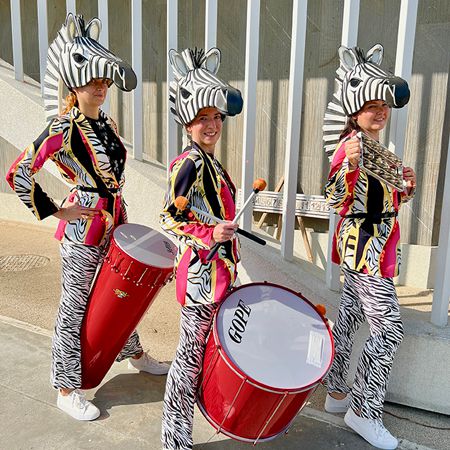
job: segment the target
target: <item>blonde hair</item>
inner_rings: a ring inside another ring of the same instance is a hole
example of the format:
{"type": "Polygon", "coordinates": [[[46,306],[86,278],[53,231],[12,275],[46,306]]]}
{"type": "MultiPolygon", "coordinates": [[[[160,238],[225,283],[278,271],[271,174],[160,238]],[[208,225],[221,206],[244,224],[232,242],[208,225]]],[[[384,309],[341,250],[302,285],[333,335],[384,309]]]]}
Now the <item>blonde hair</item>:
{"type": "Polygon", "coordinates": [[[66,96],[65,101],[65,107],[61,113],[62,116],[71,110],[73,106],[78,106],[78,100],[76,94],[72,91],[66,96]]]}

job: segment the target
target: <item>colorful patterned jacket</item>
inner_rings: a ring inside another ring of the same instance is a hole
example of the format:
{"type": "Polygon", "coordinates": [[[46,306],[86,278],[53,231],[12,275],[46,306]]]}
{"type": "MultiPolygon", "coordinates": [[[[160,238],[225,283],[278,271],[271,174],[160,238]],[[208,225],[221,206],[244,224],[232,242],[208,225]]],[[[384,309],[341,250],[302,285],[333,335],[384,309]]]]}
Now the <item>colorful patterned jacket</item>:
{"type": "Polygon", "coordinates": [[[411,199],[414,193],[401,193],[364,172],[359,169],[350,172],[344,148],[344,142],[350,137],[346,137],[338,145],[332,159],[331,168],[325,190],[326,201],[336,209],[341,217],[334,234],[332,260],[346,269],[367,273],[376,276],[390,278],[398,276],[401,260],[401,253],[399,244],[400,232],[397,216],[401,204],[411,199]],[[356,215],[360,217],[347,217],[356,215]]]}
{"type": "MultiPolygon", "coordinates": [[[[65,205],[75,202],[78,197],[80,205],[101,210],[102,214],[91,220],[79,219],[68,222],[60,220],[55,237],[63,242],[98,246],[102,243],[107,233],[117,224],[126,222],[126,213],[121,192],[124,181],[124,174],[118,179],[114,176],[109,159],[103,146],[86,118],[77,108],[73,107],[68,113],[53,120],[40,136],[24,150],[11,167],[6,178],[13,190],[38,219],[42,220],[58,211],[58,206],[42,189],[34,177],[48,159],[52,160],[57,166],[64,180],[75,186],[65,201],[65,205]],[[75,187],[95,188],[100,192],[88,192],[75,187]]],[[[116,124],[100,110],[100,117],[105,120],[118,136],[116,124]]],[[[124,161],[126,156],[126,148],[122,144],[124,161]]]]}
{"type": "Polygon", "coordinates": [[[194,143],[170,164],[169,185],[164,208],[161,214],[160,223],[164,231],[178,239],[178,251],[175,262],[177,300],[183,305],[188,306],[221,302],[236,280],[237,274],[236,266],[239,260],[239,242],[237,236],[220,247],[218,251],[210,262],[206,261],[215,224],[212,220],[193,211],[178,211],[173,202],[179,196],[185,196],[190,204],[220,219],[231,220],[235,217],[235,188],[229,176],[217,160],[194,143]]]}

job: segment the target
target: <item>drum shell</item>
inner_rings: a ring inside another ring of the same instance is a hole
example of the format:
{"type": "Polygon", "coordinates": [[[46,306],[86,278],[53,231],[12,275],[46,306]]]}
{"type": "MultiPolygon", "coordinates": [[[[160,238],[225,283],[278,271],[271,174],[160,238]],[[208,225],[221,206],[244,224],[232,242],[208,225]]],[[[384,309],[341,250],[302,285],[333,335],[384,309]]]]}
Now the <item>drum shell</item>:
{"type": "Polygon", "coordinates": [[[213,333],[211,333],[206,349],[201,384],[198,401],[199,407],[211,425],[226,435],[239,440],[251,442],[269,440],[274,438],[286,430],[299,411],[304,405],[317,386],[316,384],[308,389],[295,392],[279,391],[269,387],[265,388],[254,382],[239,371],[228,362],[225,355],[215,341],[213,333]],[[230,412],[229,410],[234,398],[235,400],[230,412]]]}
{"type": "MultiPolygon", "coordinates": [[[[241,441],[255,443],[271,440],[287,430],[299,411],[305,406],[308,399],[322,379],[314,380],[311,384],[291,389],[285,389],[268,386],[254,380],[238,368],[223,349],[220,340],[217,330],[218,309],[215,316],[213,326],[207,341],[200,380],[197,402],[202,413],[215,429],[228,436],[241,441]]],[[[253,285],[277,286],[270,283],[253,283],[255,284],[241,286],[234,291],[253,285]]],[[[315,308],[309,301],[299,294],[284,288],[303,300],[315,308]]],[[[331,339],[331,331],[328,324],[324,321],[331,339]]],[[[334,346],[331,351],[334,355],[334,346]]]]}
{"type": "Polygon", "coordinates": [[[98,273],[90,293],[87,307],[81,331],[82,389],[88,389],[98,386],[160,290],[172,278],[173,268],[166,268],[154,267],[135,260],[121,250],[112,237],[109,250],[98,273]]]}

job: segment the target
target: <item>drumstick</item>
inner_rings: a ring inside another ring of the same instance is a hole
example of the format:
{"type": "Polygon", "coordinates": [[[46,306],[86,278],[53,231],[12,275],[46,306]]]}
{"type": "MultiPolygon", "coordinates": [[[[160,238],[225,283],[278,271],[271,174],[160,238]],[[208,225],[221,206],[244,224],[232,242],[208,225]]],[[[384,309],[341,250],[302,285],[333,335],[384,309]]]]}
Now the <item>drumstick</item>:
{"type": "Polygon", "coordinates": [[[252,192],[244,204],[239,212],[235,217],[233,221],[233,223],[237,223],[240,217],[250,202],[258,192],[262,191],[266,188],[267,184],[265,180],[260,178],[257,178],[253,183],[253,190],[252,192]]]}
{"type": "MultiPolygon", "coordinates": [[[[189,209],[194,211],[207,217],[219,223],[226,223],[227,221],[216,217],[190,204],[187,198],[183,196],[178,196],[174,202],[175,207],[179,210],[184,211],[185,209],[189,209]]],[[[238,228],[236,232],[262,245],[266,245],[266,241],[260,238],[245,230],[238,228]]]]}
{"type": "MultiPolygon", "coordinates": [[[[231,223],[237,223],[239,219],[248,205],[249,205],[251,200],[254,198],[257,193],[265,189],[267,185],[265,179],[257,178],[253,183],[253,190],[252,192],[244,204],[239,212],[235,217],[231,223]]],[[[207,261],[210,261],[215,254],[222,243],[216,243],[212,248],[207,257],[207,261]]]]}
{"type": "Polygon", "coordinates": [[[223,223],[226,221],[222,219],[220,219],[190,204],[187,198],[183,196],[177,196],[174,202],[175,207],[179,210],[182,211],[189,209],[205,216],[206,217],[219,223],[223,223]]]}

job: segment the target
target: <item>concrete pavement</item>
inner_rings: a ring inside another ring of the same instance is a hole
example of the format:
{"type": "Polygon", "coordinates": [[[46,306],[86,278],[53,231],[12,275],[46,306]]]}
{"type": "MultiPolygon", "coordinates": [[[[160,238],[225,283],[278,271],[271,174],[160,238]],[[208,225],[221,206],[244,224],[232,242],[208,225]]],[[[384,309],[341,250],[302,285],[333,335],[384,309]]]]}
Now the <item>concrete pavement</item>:
{"type": "MultiPolygon", "coordinates": [[[[49,386],[49,358],[51,342],[49,332],[2,316],[0,320],[0,339],[3,357],[0,363],[0,390],[2,401],[0,416],[0,445],[2,449],[18,450],[35,449],[159,449],[162,401],[164,393],[165,378],[128,370],[126,362],[114,364],[104,381],[98,388],[87,391],[87,395],[101,410],[101,417],[92,423],[77,422],[57,409],[55,403],[56,392],[49,386]]],[[[373,448],[345,427],[343,420],[308,407],[295,420],[288,434],[268,443],[259,444],[258,448],[287,450],[302,449],[318,450],[338,448],[366,450],[373,448]]],[[[194,430],[195,450],[242,450],[250,448],[248,444],[233,441],[222,435],[218,435],[196,409],[194,430]]],[[[425,450],[425,448],[404,440],[399,448],[425,450]]]]}
{"type": "MultiPolygon", "coordinates": [[[[99,448],[122,449],[159,449],[161,414],[165,377],[157,377],[128,370],[125,362],[114,365],[101,385],[87,393],[103,413],[98,420],[90,423],[80,423],[60,412],[55,406],[56,392],[49,386],[50,337],[59,297],[59,264],[58,245],[52,237],[52,231],[43,227],[0,220],[0,344],[2,351],[0,362],[0,449],[95,449],[99,448]],[[42,258],[22,258],[21,265],[7,257],[28,255],[42,258]]],[[[331,415],[323,412],[324,390],[321,386],[313,395],[310,402],[294,422],[288,434],[270,442],[257,445],[262,449],[366,449],[373,448],[347,428],[341,415],[331,415]]],[[[387,403],[384,423],[401,441],[399,448],[422,450],[429,448],[441,450],[450,449],[450,421],[448,416],[431,413],[387,403]]],[[[177,341],[179,308],[174,299],[173,286],[169,285],[163,289],[139,327],[142,343],[158,358],[171,361],[177,341]]],[[[197,409],[194,424],[195,450],[245,450],[250,446],[216,434],[197,409]]]]}

